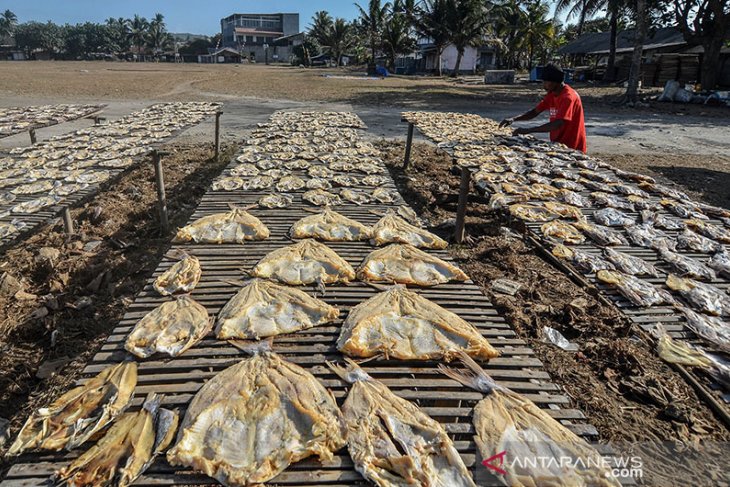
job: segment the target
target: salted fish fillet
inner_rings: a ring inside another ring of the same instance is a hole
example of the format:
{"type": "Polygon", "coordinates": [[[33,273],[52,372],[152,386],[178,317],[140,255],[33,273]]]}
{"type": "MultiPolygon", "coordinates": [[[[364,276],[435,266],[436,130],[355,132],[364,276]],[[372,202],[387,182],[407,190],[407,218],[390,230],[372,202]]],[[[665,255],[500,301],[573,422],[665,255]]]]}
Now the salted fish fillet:
{"type": "Polygon", "coordinates": [[[164,296],[172,295],[178,293],[184,293],[192,291],[199,282],[202,272],[199,261],[196,257],[188,255],[178,262],[157,278],[153,284],[154,289],[160,294],[164,296]]]}
{"type": "Polygon", "coordinates": [[[636,306],[651,306],[661,304],[673,304],[674,300],[670,294],[648,282],[631,275],[616,271],[602,270],[595,275],[599,281],[615,286],[619,292],[636,306]]]}
{"type": "Polygon", "coordinates": [[[167,452],[167,461],[174,466],[187,466],[203,472],[226,486],[249,486],[269,481],[294,463],[313,455],[324,461],[331,460],[334,453],[345,445],[345,430],[341,414],[331,394],[307,371],[273,353],[262,352],[219,373],[202,387],[191,402],[180,428],[176,445],[167,452]]]}
{"type": "Polygon", "coordinates": [[[369,376],[353,362],[349,362],[347,369],[332,364],[328,364],[343,380],[353,384],[341,409],[347,429],[347,447],[356,469],[369,481],[380,487],[409,487],[413,486],[446,487],[476,487],[463,461],[443,427],[411,402],[397,396],[385,385],[369,376]]]}
{"type": "Polygon", "coordinates": [[[459,268],[410,245],[404,244],[393,244],[382,249],[375,250],[366,257],[358,270],[357,275],[360,280],[376,282],[389,282],[401,284],[409,284],[423,286],[431,286],[452,281],[468,281],[468,276],[459,268]]]}
{"type": "Polygon", "coordinates": [[[730,297],[717,287],[690,279],[678,277],[670,273],[666,281],[666,285],[672,290],[677,292],[691,304],[698,311],[715,316],[730,317],[730,297]]]}
{"type": "Polygon", "coordinates": [[[211,330],[211,320],[208,315],[207,309],[188,296],[182,296],[174,301],[166,302],[149,313],[138,322],[128,337],[125,343],[125,349],[140,358],[147,358],[158,352],[167,354],[173,357],[178,356],[200,341],[211,330]]]}
{"type": "Polygon", "coordinates": [[[392,289],[379,294],[352,308],[342,327],[337,343],[337,348],[343,353],[352,357],[370,357],[381,354],[403,360],[419,360],[442,359],[450,361],[456,352],[463,350],[471,356],[487,360],[500,355],[479,332],[475,327],[458,316],[402,286],[397,286],[392,289]]]}
{"type": "Polygon", "coordinates": [[[215,331],[217,338],[222,340],[239,339],[257,339],[290,333],[332,322],[339,316],[339,310],[318,299],[312,297],[299,289],[279,285],[264,280],[256,279],[238,292],[222,309],[218,314],[215,331]]]}
{"type": "Polygon", "coordinates": [[[356,277],[355,272],[351,265],[328,247],[312,239],[306,239],[292,245],[272,251],[260,261],[256,265],[250,273],[252,277],[272,279],[291,285],[301,285],[318,283],[331,284],[338,282],[348,282],[356,277]]]}
{"type": "Polygon", "coordinates": [[[28,450],[35,449],[57,451],[64,449],[70,450],[79,446],[112,421],[128,407],[137,383],[137,364],[133,362],[124,362],[107,368],[81,386],[76,387],[62,395],[49,406],[38,410],[31,415],[22,428],[6,455],[13,456],[28,450]]]}
{"type": "Polygon", "coordinates": [[[531,487],[540,486],[563,487],[620,487],[621,483],[602,467],[601,456],[595,449],[525,397],[495,383],[478,364],[467,355],[462,353],[461,358],[470,371],[462,371],[440,366],[441,371],[451,378],[486,395],[474,408],[473,417],[476,443],[482,458],[491,458],[495,452],[508,452],[501,467],[507,474],[494,477],[495,481],[510,487],[531,487]],[[514,462],[514,458],[531,458],[537,455],[556,460],[524,464],[514,462]],[[573,464],[560,463],[561,458],[574,458],[573,464]]]}
{"type": "Polygon", "coordinates": [[[54,480],[70,487],[97,486],[112,486],[125,487],[133,483],[172,442],[179,422],[179,417],[177,413],[160,407],[162,398],[153,394],[145,403],[141,410],[135,413],[124,413],[111,427],[99,442],[76,459],[68,466],[55,473],[54,480]]]}
{"type": "Polygon", "coordinates": [[[311,238],[327,241],[356,241],[367,240],[371,235],[371,229],[364,225],[339,213],[326,208],[323,212],[313,215],[305,217],[293,224],[289,233],[291,237],[296,239],[311,238]]]}
{"type": "Polygon", "coordinates": [[[409,244],[415,247],[430,249],[444,249],[449,245],[446,241],[428,231],[410,224],[392,211],[388,211],[373,227],[373,243],[377,246],[381,246],[392,243],[396,243],[409,244]]]}
{"type": "Polygon", "coordinates": [[[242,209],[234,209],[230,212],[206,216],[189,225],[179,229],[174,240],[175,244],[189,242],[209,244],[236,243],[240,244],[247,240],[263,240],[269,237],[270,231],[259,219],[242,209]]]}

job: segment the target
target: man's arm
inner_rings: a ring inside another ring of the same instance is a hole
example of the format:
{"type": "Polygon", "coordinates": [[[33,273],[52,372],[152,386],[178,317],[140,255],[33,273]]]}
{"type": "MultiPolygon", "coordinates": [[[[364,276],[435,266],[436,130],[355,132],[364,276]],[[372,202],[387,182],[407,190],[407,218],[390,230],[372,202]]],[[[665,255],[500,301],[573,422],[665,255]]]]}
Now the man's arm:
{"type": "Polygon", "coordinates": [[[537,133],[550,132],[554,130],[560,129],[566,122],[565,120],[559,119],[536,127],[526,128],[518,128],[514,130],[513,135],[517,135],[533,133],[537,133]]]}
{"type": "Polygon", "coordinates": [[[538,116],[542,112],[536,107],[525,113],[516,117],[504,119],[499,125],[500,128],[506,127],[510,125],[516,121],[524,121],[531,120],[538,116]]]}

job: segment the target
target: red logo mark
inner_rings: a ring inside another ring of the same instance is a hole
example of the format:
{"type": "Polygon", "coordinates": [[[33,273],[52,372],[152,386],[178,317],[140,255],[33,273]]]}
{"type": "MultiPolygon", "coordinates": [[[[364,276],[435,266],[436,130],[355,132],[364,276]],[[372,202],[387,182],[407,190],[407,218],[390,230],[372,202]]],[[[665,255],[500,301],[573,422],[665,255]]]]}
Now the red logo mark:
{"type": "Polygon", "coordinates": [[[503,469],[501,468],[504,463],[504,461],[507,451],[502,452],[497,454],[483,461],[482,464],[486,467],[501,475],[505,475],[508,473],[503,469]],[[496,460],[499,461],[498,465],[493,465],[492,462],[496,460]]]}

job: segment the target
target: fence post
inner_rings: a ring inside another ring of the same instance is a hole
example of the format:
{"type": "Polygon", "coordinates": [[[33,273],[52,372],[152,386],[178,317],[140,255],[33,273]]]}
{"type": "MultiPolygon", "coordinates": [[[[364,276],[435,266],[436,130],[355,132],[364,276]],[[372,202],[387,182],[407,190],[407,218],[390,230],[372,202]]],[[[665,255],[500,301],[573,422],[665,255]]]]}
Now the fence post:
{"type": "Polygon", "coordinates": [[[62,213],[64,228],[66,235],[72,235],[75,233],[74,226],[72,218],[70,211],[68,207],[64,207],[62,213]]]}
{"type": "Polygon", "coordinates": [[[31,128],[29,131],[30,141],[31,141],[31,145],[35,145],[37,142],[36,132],[35,129],[31,128]]]}
{"type": "Polygon", "coordinates": [[[162,157],[169,153],[162,151],[156,150],[152,153],[155,173],[156,186],[158,198],[158,204],[160,216],[160,225],[162,234],[166,234],[169,230],[168,211],[166,201],[164,178],[162,164],[162,157]]]}
{"type": "Polygon", "coordinates": [[[461,243],[464,241],[465,233],[465,219],[469,193],[471,178],[471,173],[469,169],[465,167],[461,167],[461,177],[458,202],[456,217],[454,239],[456,243],[461,243]]]}
{"type": "Polygon", "coordinates": [[[407,139],[406,144],[404,160],[404,164],[403,166],[405,170],[409,167],[410,163],[411,154],[413,137],[414,133],[414,124],[409,122],[407,139]]]}
{"type": "Polygon", "coordinates": [[[218,110],[215,114],[215,160],[218,162],[220,153],[220,118],[223,112],[218,110]]]}

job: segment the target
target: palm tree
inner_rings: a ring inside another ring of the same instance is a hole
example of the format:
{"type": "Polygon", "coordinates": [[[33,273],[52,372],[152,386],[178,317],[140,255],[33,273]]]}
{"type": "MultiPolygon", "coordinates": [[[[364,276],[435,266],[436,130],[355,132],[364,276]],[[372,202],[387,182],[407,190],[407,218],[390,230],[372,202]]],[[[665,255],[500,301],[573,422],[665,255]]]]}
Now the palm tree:
{"type": "Polygon", "coordinates": [[[487,15],[486,3],[482,0],[453,0],[448,3],[447,15],[445,22],[451,33],[450,40],[457,50],[457,58],[452,76],[457,77],[460,70],[461,63],[466,47],[471,46],[476,47],[483,44],[486,32],[489,26],[489,19],[487,15]]]}
{"type": "Polygon", "coordinates": [[[382,36],[384,29],[384,25],[387,13],[391,6],[388,2],[381,6],[380,0],[370,0],[367,11],[357,3],[355,5],[359,10],[360,16],[360,20],[359,24],[368,40],[371,54],[371,65],[374,70],[377,53],[382,44],[382,36]]]}
{"type": "Polygon", "coordinates": [[[312,19],[312,23],[309,27],[309,35],[317,41],[321,45],[325,44],[333,26],[334,21],[327,11],[317,11],[312,19]]]}
{"type": "Polygon", "coordinates": [[[555,15],[561,14],[567,10],[566,20],[572,18],[578,17],[576,37],[582,35],[585,23],[587,19],[596,13],[595,6],[591,0],[558,0],[555,6],[555,15]]]}
{"type": "Polygon", "coordinates": [[[110,34],[114,44],[116,46],[117,52],[124,52],[128,51],[130,45],[129,36],[129,20],[122,17],[116,18],[111,17],[106,20],[106,24],[110,31],[110,34]]]}
{"type": "Polygon", "coordinates": [[[146,41],[147,33],[149,27],[149,23],[146,18],[138,16],[136,13],[134,17],[129,23],[129,27],[128,38],[137,49],[137,54],[141,56],[146,41]]]}
{"type": "Polygon", "coordinates": [[[452,34],[444,21],[447,17],[449,0],[423,0],[421,4],[416,7],[412,21],[414,25],[416,32],[420,35],[431,40],[436,50],[439,76],[442,76],[442,58],[443,52],[449,43],[452,34]]]}
{"type": "Polygon", "coordinates": [[[332,56],[335,60],[336,66],[340,66],[342,57],[344,54],[353,44],[352,26],[343,18],[337,18],[334,22],[328,34],[327,42],[326,46],[332,56]]]}
{"type": "Polygon", "coordinates": [[[521,26],[524,22],[525,13],[519,0],[507,0],[495,6],[494,16],[494,27],[495,33],[500,40],[500,53],[506,53],[506,63],[504,58],[500,64],[505,64],[510,69],[515,68],[519,52],[523,43],[520,33],[521,26]]]}
{"type": "Polygon", "coordinates": [[[147,38],[148,45],[152,48],[154,53],[157,54],[172,43],[172,36],[167,32],[163,14],[157,13],[153,19],[149,23],[147,38]]]}
{"type": "Polygon", "coordinates": [[[387,54],[389,66],[391,70],[395,71],[396,58],[401,55],[405,55],[411,53],[416,47],[416,41],[412,34],[412,25],[409,18],[406,2],[399,0],[395,0],[389,11],[384,23],[382,41],[384,50],[387,54]]]}
{"type": "Polygon", "coordinates": [[[0,41],[7,37],[9,37],[13,34],[15,27],[17,24],[17,16],[13,12],[7,9],[0,15],[0,41]]]}
{"type": "Polygon", "coordinates": [[[548,16],[550,9],[549,5],[541,0],[532,0],[527,5],[520,32],[527,58],[528,65],[528,69],[532,69],[533,60],[536,52],[540,46],[544,46],[550,39],[554,38],[555,32],[555,26],[553,21],[548,16]]]}

